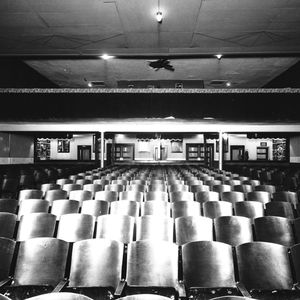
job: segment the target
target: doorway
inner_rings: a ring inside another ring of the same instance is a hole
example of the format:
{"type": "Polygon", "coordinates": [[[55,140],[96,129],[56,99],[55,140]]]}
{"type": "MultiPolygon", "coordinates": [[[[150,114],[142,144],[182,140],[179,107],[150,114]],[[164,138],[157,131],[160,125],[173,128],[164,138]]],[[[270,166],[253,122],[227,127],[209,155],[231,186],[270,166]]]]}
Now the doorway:
{"type": "Polygon", "coordinates": [[[232,161],[243,161],[244,159],[245,146],[239,145],[234,145],[230,146],[230,157],[232,161]]]}
{"type": "Polygon", "coordinates": [[[113,144],[109,143],[105,146],[107,147],[106,150],[106,166],[108,166],[112,165],[113,161],[113,156],[112,145],[113,144]]]}
{"type": "Polygon", "coordinates": [[[79,145],[78,148],[78,152],[77,150],[78,156],[78,158],[77,159],[81,161],[86,161],[91,160],[91,146],[87,145],[79,145]]]}

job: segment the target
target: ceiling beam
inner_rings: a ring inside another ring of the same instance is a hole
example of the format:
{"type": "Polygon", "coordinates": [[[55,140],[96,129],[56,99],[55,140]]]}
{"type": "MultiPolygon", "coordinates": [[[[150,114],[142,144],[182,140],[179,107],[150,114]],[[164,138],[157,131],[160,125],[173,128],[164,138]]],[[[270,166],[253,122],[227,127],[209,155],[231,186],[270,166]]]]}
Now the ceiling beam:
{"type": "Polygon", "coordinates": [[[191,89],[183,88],[185,89],[165,88],[0,88],[0,94],[115,94],[181,94],[300,94],[300,88],[253,88],[235,89],[231,88],[225,89],[191,89]]]}
{"type": "MultiPolygon", "coordinates": [[[[116,51],[118,52],[111,51],[113,52],[108,51],[107,53],[115,58],[120,59],[150,59],[163,58],[172,59],[205,58],[212,58],[216,59],[216,55],[220,53],[210,52],[212,53],[180,53],[152,52],[134,53],[134,49],[132,53],[124,53],[116,51]]],[[[45,60],[54,59],[101,59],[101,55],[104,53],[17,53],[1,54],[0,52],[0,58],[16,58],[24,60],[37,59],[45,60]]],[[[291,51],[253,52],[222,52],[222,58],[259,58],[282,57],[296,57],[300,58],[300,51],[291,51]]]]}

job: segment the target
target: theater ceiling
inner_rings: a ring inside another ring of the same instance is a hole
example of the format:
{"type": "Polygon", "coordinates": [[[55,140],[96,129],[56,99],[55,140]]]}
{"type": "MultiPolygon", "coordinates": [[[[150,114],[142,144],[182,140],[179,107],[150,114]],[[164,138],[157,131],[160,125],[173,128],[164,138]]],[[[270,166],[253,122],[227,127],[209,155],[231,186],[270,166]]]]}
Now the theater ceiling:
{"type": "Polygon", "coordinates": [[[300,47],[300,0],[187,0],[183,1],[173,0],[114,0],[1,0],[0,5],[0,57],[19,57],[31,67],[60,87],[86,87],[90,81],[103,82],[105,87],[117,87],[120,80],[202,80],[204,88],[257,88],[265,86],[270,81],[289,69],[299,61],[300,47]],[[162,57],[168,59],[175,71],[163,69],[156,70],[149,67],[149,62],[162,57]],[[162,12],[163,18],[162,23],[157,23],[156,14],[158,10],[162,12]],[[99,57],[105,53],[116,57],[105,61],[99,57]],[[216,59],[215,54],[223,54],[221,59],[216,59]]]}

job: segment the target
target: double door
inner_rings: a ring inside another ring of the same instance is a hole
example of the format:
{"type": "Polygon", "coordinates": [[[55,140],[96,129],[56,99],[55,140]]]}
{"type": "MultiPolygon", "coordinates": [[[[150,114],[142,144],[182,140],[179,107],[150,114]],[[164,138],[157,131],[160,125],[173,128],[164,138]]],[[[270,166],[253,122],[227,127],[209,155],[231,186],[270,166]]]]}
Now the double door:
{"type": "Polygon", "coordinates": [[[196,144],[186,144],[186,159],[189,161],[203,161],[207,166],[211,166],[213,165],[214,157],[214,144],[210,143],[206,143],[206,145],[203,144],[205,143],[198,143],[196,144]]]}

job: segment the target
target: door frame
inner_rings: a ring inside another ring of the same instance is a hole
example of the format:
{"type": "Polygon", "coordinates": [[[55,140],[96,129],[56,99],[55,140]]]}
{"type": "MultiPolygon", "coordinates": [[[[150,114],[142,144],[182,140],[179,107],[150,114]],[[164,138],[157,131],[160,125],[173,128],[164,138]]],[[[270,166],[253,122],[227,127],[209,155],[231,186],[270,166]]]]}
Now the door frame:
{"type": "Polygon", "coordinates": [[[230,145],[230,160],[233,161],[244,161],[245,147],[244,145],[230,145]],[[242,160],[233,160],[233,150],[242,150],[242,160]]]}
{"type": "Polygon", "coordinates": [[[91,147],[92,149],[91,145],[78,145],[77,148],[77,160],[80,161],[90,161],[91,159],[91,151],[92,151],[91,147]],[[88,160],[84,160],[80,159],[80,153],[82,150],[83,149],[89,149],[89,158],[88,160]]]}

